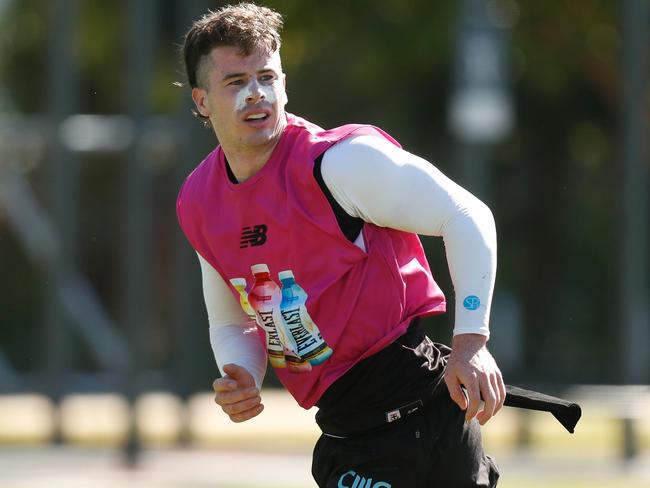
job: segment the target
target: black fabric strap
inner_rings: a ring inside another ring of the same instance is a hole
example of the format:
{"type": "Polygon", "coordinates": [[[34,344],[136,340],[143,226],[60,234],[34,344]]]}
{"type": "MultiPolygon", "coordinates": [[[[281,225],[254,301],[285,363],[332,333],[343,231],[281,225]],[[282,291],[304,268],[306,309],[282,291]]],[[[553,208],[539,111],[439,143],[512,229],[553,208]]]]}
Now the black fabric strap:
{"type": "MultiPolygon", "coordinates": [[[[443,379],[444,371],[451,349],[446,345],[432,342],[424,333],[422,325],[416,319],[404,335],[382,351],[361,361],[335,382],[323,395],[316,405],[319,409],[316,415],[316,421],[324,433],[340,437],[348,437],[388,427],[394,421],[421,410],[421,408],[408,408],[415,402],[421,402],[421,406],[425,407],[441,394],[448,395],[443,379]]],[[[549,412],[568,430],[572,434],[581,416],[581,409],[578,404],[539,392],[506,384],[505,406],[549,412]]]]}
{"type": "Polygon", "coordinates": [[[364,223],[362,219],[349,215],[340,205],[333,196],[331,192],[323,180],[321,167],[323,155],[322,154],[315,159],[313,174],[317,182],[327,199],[334,213],[340,228],[343,233],[350,242],[354,242],[360,233],[364,223]]]}
{"type": "Polygon", "coordinates": [[[506,397],[504,405],[512,407],[549,412],[565,427],[568,432],[574,433],[574,429],[581,416],[581,407],[577,404],[572,402],[535,391],[529,390],[514,386],[506,385],[506,397]]]}
{"type": "Polygon", "coordinates": [[[225,165],[227,171],[227,175],[230,181],[234,184],[239,184],[239,182],[233,172],[224,154],[225,165]]]}

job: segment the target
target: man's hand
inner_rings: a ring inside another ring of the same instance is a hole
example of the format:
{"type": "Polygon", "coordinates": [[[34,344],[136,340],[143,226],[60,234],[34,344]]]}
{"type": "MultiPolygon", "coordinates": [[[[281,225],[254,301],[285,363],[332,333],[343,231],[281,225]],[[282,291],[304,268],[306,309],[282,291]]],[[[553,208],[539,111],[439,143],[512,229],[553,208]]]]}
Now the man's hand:
{"type": "Polygon", "coordinates": [[[466,410],[466,422],[476,416],[480,424],[484,425],[502,407],[506,396],[505,387],[501,373],[494,359],[485,346],[487,337],[477,334],[459,334],[453,338],[452,348],[446,369],[444,378],[452,398],[462,410],[466,410]],[[484,408],[479,412],[481,397],[484,401],[484,408]],[[461,385],[465,387],[467,398],[462,390],[461,385]]]}
{"type": "Polygon", "coordinates": [[[222,407],[223,411],[228,415],[233,422],[243,422],[252,418],[258,415],[263,411],[264,407],[261,401],[260,392],[256,386],[253,376],[244,368],[235,364],[228,364],[223,366],[223,370],[226,376],[218,379],[213,382],[213,389],[215,393],[215,402],[222,407]]]}

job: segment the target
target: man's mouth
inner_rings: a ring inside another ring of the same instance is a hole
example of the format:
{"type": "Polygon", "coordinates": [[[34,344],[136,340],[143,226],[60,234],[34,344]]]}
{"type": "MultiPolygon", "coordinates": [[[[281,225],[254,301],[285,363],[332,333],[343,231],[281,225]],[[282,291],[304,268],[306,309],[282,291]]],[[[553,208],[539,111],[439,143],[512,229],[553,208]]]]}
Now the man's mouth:
{"type": "Polygon", "coordinates": [[[264,120],[268,118],[268,114],[264,113],[256,113],[248,116],[243,120],[248,121],[253,121],[264,120]]]}

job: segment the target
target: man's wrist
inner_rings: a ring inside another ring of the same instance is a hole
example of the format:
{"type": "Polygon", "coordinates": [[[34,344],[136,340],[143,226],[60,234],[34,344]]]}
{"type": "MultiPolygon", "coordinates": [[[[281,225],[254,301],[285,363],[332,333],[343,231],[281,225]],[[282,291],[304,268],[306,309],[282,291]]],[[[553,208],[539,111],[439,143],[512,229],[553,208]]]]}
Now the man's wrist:
{"type": "Polygon", "coordinates": [[[472,349],[476,351],[486,346],[488,340],[487,336],[480,334],[472,333],[454,334],[452,341],[452,350],[461,350],[472,349]]]}
{"type": "Polygon", "coordinates": [[[472,334],[476,334],[485,336],[489,338],[490,332],[488,324],[480,322],[481,323],[464,323],[460,324],[456,323],[453,330],[453,335],[472,334]]]}

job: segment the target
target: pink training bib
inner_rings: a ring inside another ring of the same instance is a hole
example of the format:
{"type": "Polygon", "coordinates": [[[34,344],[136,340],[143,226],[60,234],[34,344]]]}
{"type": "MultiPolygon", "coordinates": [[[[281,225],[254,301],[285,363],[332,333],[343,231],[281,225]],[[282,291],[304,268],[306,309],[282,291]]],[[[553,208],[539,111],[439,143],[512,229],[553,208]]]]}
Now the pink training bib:
{"type": "Polygon", "coordinates": [[[288,114],[288,124],[270,159],[257,174],[239,185],[229,180],[223,151],[219,146],[190,174],[181,189],[177,203],[179,222],[190,243],[221,275],[246,313],[255,318],[271,364],[282,383],[304,409],[313,406],[328,387],[359,361],[378,352],[404,333],[413,318],[445,312],[445,297],[433,279],[418,235],[365,223],[362,229],[366,252],[343,236],[331,206],[313,175],[314,161],[331,146],[350,136],[372,134],[400,145],[380,129],[363,125],[351,125],[325,130],[301,118],[288,114]]]}

